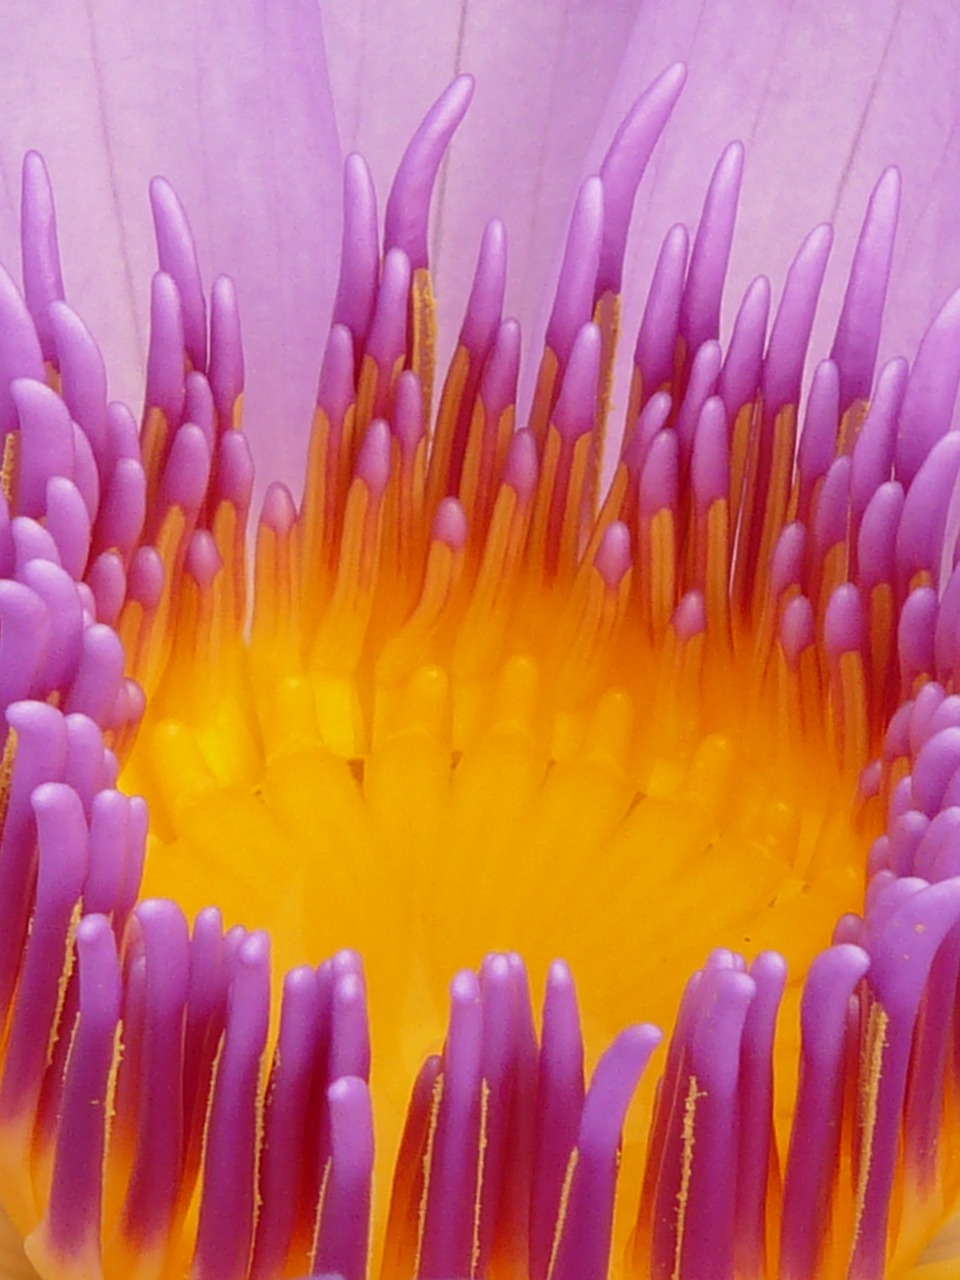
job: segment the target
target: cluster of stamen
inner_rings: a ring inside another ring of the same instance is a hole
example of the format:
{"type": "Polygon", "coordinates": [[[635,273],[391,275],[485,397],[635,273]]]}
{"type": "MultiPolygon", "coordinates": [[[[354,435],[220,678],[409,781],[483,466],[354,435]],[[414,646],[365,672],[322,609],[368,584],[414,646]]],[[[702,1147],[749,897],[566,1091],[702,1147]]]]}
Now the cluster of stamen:
{"type": "Polygon", "coordinates": [[[8,728],[0,770],[0,1196],[41,1275],[259,1280],[300,1273],[389,1280],[600,1280],[609,1273],[674,1280],[844,1275],[872,1280],[916,1257],[960,1192],[947,1142],[960,1094],[960,703],[959,436],[948,430],[960,372],[960,302],[953,298],[933,322],[915,359],[874,371],[897,217],[898,176],[884,173],[868,205],[831,354],[814,369],[800,426],[801,378],[832,235],[821,225],[799,247],[768,333],[771,287],[761,276],[746,291],[724,350],[718,326],[744,154],[734,143],[715,168],[694,240],[680,224],[666,233],[636,337],[619,450],[604,447],[617,396],[621,271],[636,188],[683,83],[673,67],[640,98],[576,200],[529,415],[518,421],[519,325],[503,315],[507,237],[497,221],[486,229],[457,347],[440,384],[426,223],[435,177],[473,89],[462,77],[437,101],[410,144],[389,197],[381,249],[372,180],[360,156],[345,162],[341,278],[323,361],[302,496],[270,485],[257,528],[250,593],[247,530],[255,473],[240,421],[244,372],[237,296],[225,277],[205,296],[187,216],[165,181],[151,187],[158,248],[142,423],[107,397],[103,358],[63,295],[49,182],[39,156],[28,156],[23,178],[23,294],[0,272],[0,698],[8,728]],[[516,943],[539,930],[591,978],[584,1030],[568,964],[547,964],[539,1025],[516,943]],[[410,1079],[397,1072],[422,1046],[448,955],[457,958],[443,1042],[410,1079]],[[673,1027],[656,1088],[636,1087],[661,1034],[647,1022],[610,1035],[610,1021],[652,1014],[673,1027]],[[411,957],[401,936],[420,915],[440,918],[411,957]],[[717,946],[683,987],[685,958],[708,947],[717,946]],[[302,952],[272,997],[272,967],[302,952]],[[381,966],[352,947],[383,937],[381,966]],[[576,917],[601,921],[578,949],[576,917]]]}

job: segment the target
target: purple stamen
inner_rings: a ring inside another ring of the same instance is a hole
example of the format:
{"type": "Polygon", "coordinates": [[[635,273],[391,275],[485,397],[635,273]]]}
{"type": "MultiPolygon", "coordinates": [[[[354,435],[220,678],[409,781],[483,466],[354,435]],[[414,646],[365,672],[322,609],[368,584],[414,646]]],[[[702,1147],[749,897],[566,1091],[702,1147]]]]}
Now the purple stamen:
{"type": "Polygon", "coordinates": [[[84,910],[89,914],[111,915],[119,901],[125,873],[125,864],[129,855],[130,829],[130,799],[121,792],[106,788],[95,795],[91,804],[88,843],[89,866],[84,888],[84,910]]]}
{"type": "Polygon", "coordinates": [[[44,514],[47,482],[53,476],[72,477],[74,462],[73,433],[69,413],[62,399],[42,382],[19,377],[10,385],[10,394],[15,405],[20,429],[20,450],[17,499],[17,509],[20,514],[39,518],[44,514]]]}
{"type": "Polygon", "coordinates": [[[960,289],[948,299],[924,333],[910,372],[898,423],[895,463],[895,476],[908,486],[939,439],[949,430],[960,378],[960,289]]]}
{"type": "MultiPolygon", "coordinates": [[[[406,254],[399,249],[392,247],[385,257],[381,282],[374,314],[366,344],[366,353],[375,361],[382,380],[390,377],[396,364],[404,356],[406,349],[408,313],[407,303],[411,280],[411,263],[406,254]]],[[[381,393],[376,407],[386,403],[385,389],[381,388],[381,393]]]]}
{"type": "Polygon", "coordinates": [[[827,224],[821,224],[809,233],[801,245],[790,267],[771,333],[763,371],[763,391],[766,413],[772,417],[783,405],[797,405],[800,397],[800,381],[815,312],[833,236],[832,228],[827,224]]]}
{"type": "Polygon", "coordinates": [[[897,627],[897,634],[901,679],[904,689],[910,689],[917,678],[931,676],[935,667],[934,640],[936,623],[939,605],[936,593],[931,587],[923,587],[910,593],[903,605],[897,627]]]}
{"type": "Polygon", "coordinates": [[[206,303],[194,239],[186,212],[171,185],[163,177],[156,177],[150,182],[149,193],[157,246],[159,269],[175,281],[181,302],[184,332],[184,348],[193,369],[202,371],[206,369],[206,303]]]}
{"type": "Polygon", "coordinates": [[[203,433],[209,451],[213,454],[217,440],[217,430],[216,413],[212,391],[207,378],[204,374],[192,370],[185,378],[184,420],[199,427],[203,433]]]}
{"type": "Polygon", "coordinates": [[[960,728],[948,727],[935,733],[926,740],[920,749],[913,764],[911,779],[912,799],[918,810],[932,819],[943,807],[944,793],[953,776],[960,765],[960,728]]]}
{"type": "Polygon", "coordinates": [[[50,622],[44,602],[36,593],[22,583],[5,579],[0,582],[0,706],[5,707],[38,691],[37,674],[44,660],[51,629],[50,622]]]}
{"type": "Polygon", "coordinates": [[[869,398],[878,348],[899,213],[900,175],[894,167],[884,172],[871,193],[854,256],[830,357],[838,365],[840,372],[840,412],[844,412],[857,400],[865,401],[869,398]]]}
{"type": "Polygon", "coordinates": [[[244,363],[239,308],[234,282],[229,276],[221,275],[215,279],[211,290],[210,343],[209,380],[221,426],[225,428],[232,424],[234,407],[244,388],[244,363]]]}
{"type": "Polygon", "coordinates": [[[800,488],[798,508],[798,519],[808,521],[816,485],[827,473],[835,458],[839,415],[840,380],[837,365],[831,360],[821,361],[815,370],[807,400],[803,429],[800,436],[797,460],[800,488]]]}
{"type": "Polygon", "coordinates": [[[460,75],[437,99],[414,134],[401,160],[386,204],[384,241],[386,250],[401,249],[414,270],[428,266],[427,232],[430,201],[440,165],[454,133],[464,117],[473,95],[475,84],[472,76],[460,75]]]}
{"type": "Polygon", "coordinates": [[[269,1015],[269,943],[265,934],[252,932],[239,946],[230,990],[226,1026],[211,1099],[205,1151],[202,1193],[193,1266],[201,1280],[230,1280],[246,1271],[252,1241],[256,1201],[254,1178],[258,1140],[257,1102],[260,1061],[265,1048],[269,1015]]]}
{"type": "Polygon", "coordinates": [[[46,528],[56,545],[60,563],[75,580],[81,579],[86,567],[91,537],[90,516],[82,495],[71,480],[58,476],[49,478],[46,487],[45,520],[46,528]]]}
{"type": "Polygon", "coordinates": [[[483,1177],[480,1189],[480,1217],[477,1244],[477,1271],[481,1274],[488,1268],[497,1226],[497,1215],[508,1155],[510,1110],[516,1075],[516,1041],[518,1026],[517,996],[508,957],[494,954],[485,957],[480,974],[480,988],[483,1011],[483,1041],[481,1051],[481,1077],[486,1086],[484,1121],[483,1177]]]}
{"type": "Polygon", "coordinates": [[[722,352],[719,342],[709,339],[700,346],[693,357],[685,394],[679,408],[675,428],[684,464],[688,466],[695,432],[701,411],[708,398],[714,395],[719,378],[722,360],[722,352]]]}
{"type": "Polygon", "coordinates": [[[321,1276],[336,1276],[338,1280],[363,1280],[366,1275],[374,1147],[373,1119],[369,1089],[364,1081],[351,1076],[336,1080],[327,1093],[332,1134],[330,1172],[325,1192],[317,1239],[317,1247],[312,1266],[313,1274],[321,1276]]]}
{"type": "Polygon", "coordinates": [[[694,503],[697,510],[706,513],[714,501],[729,497],[730,476],[729,471],[729,445],[726,415],[723,400],[718,396],[711,396],[704,404],[699,414],[693,445],[691,464],[691,481],[694,503]]]}
{"type": "Polygon", "coordinates": [[[120,1008],[121,980],[114,937],[108,920],[102,915],[90,915],[80,922],[76,938],[79,972],[79,1018],[75,1029],[63,1089],[51,1183],[44,1225],[54,1251],[72,1260],[83,1256],[90,1265],[97,1266],[100,1250],[102,1180],[109,1084],[120,1008]]]}
{"type": "Polygon", "coordinates": [[[549,970],[544,1001],[537,1094],[536,1141],[532,1177],[529,1264],[531,1280],[546,1280],[549,1271],[558,1211],[570,1156],[576,1144],[584,1100],[583,1047],[575,988],[569,969],[562,961],[554,961],[549,970]]]}
{"type": "Polygon", "coordinates": [[[554,301],[547,327],[545,342],[548,348],[554,352],[562,370],[569,358],[575,342],[584,325],[592,321],[597,274],[604,221],[604,191],[601,179],[595,176],[586,179],[580,188],[571,218],[554,301]]]}
{"type": "Polygon", "coordinates": [[[72,418],[81,427],[93,450],[101,480],[104,476],[102,468],[106,437],[107,378],[105,365],[98,345],[80,317],[64,302],[54,302],[49,309],[50,328],[55,345],[57,365],[60,373],[60,392],[72,418]]]}
{"type": "Polygon", "coordinates": [[[81,648],[81,638],[84,622],[80,597],[74,580],[61,568],[47,560],[33,560],[25,566],[22,576],[23,583],[32,589],[45,604],[51,626],[50,639],[36,679],[48,690],[65,691],[76,670],[81,648]]]}
{"type": "Polygon", "coordinates": [[[122,1214],[123,1234],[146,1250],[163,1246],[181,1194],[183,1115],[182,1083],[183,1019],[189,981],[189,937],[184,917],[174,902],[150,900],[138,904],[133,917],[142,939],[146,979],[142,1038],[140,1044],[139,1103],[136,1151],[122,1214]]]}
{"type": "Polygon", "coordinates": [[[527,430],[520,430],[512,437],[508,451],[503,473],[503,484],[512,488],[518,495],[522,502],[531,497],[536,488],[539,466],[536,443],[532,434],[527,430]]]}
{"type": "Polygon", "coordinates": [[[720,377],[718,389],[726,408],[728,419],[732,422],[742,407],[755,399],[762,373],[763,355],[771,298],[771,286],[766,276],[760,276],[753,280],[745,293],[736,317],[720,377]]]}
{"type": "Polygon", "coordinates": [[[22,170],[20,219],[22,272],[25,301],[34,323],[44,359],[52,362],[57,351],[50,318],[50,305],[65,298],[57,237],[55,208],[49,175],[43,159],[36,151],[28,151],[24,158],[22,170]]]}
{"type": "Polygon", "coordinates": [[[803,652],[814,644],[815,636],[815,623],[812,605],[808,597],[801,595],[792,598],[785,606],[780,625],[780,640],[786,658],[792,669],[796,667],[803,652]]]}
{"type": "Polygon", "coordinates": [[[842,1132],[848,1009],[852,995],[869,966],[869,957],[860,947],[839,944],[813,958],[801,999],[801,1071],[784,1182],[780,1253],[780,1267],[784,1280],[811,1280],[817,1274],[825,1241],[842,1132]]]}
{"type": "Polygon", "coordinates": [[[641,407],[656,392],[672,384],[681,303],[689,251],[689,231],[681,223],[669,230],[663,242],[654,271],[636,341],[633,362],[641,380],[641,407]]]}
{"type": "Polygon", "coordinates": [[[11,522],[10,531],[14,554],[13,572],[16,580],[22,581],[27,566],[31,560],[44,560],[61,567],[60,555],[55,541],[44,525],[35,520],[19,515],[11,522]]]}
{"type": "MultiPolygon", "coordinates": [[[[950,680],[960,661],[960,568],[951,574],[941,598],[934,639],[936,675],[939,680],[950,680]]],[[[0,607],[0,618],[2,618],[2,607],[0,607]]],[[[0,644],[2,644],[2,633],[0,633],[0,644]]],[[[2,669],[2,659],[0,659],[0,669],[2,669]]]]}
{"type": "Polygon", "coordinates": [[[807,526],[796,520],[783,528],[779,536],[771,559],[770,574],[770,591],[773,599],[778,602],[791,586],[803,586],[807,539],[807,526]]]}
{"type": "Polygon", "coordinates": [[[559,395],[553,415],[553,421],[565,443],[572,443],[593,429],[602,345],[599,328],[594,323],[585,323],[579,331],[569,351],[559,395]]]}
{"type": "Polygon", "coordinates": [[[99,724],[86,715],[79,712],[71,712],[65,716],[67,731],[67,755],[64,772],[63,782],[74,791],[81,802],[85,819],[89,820],[94,797],[108,784],[105,775],[105,756],[102,731],[99,724]]]}
{"type": "Polygon", "coordinates": [[[339,283],[333,311],[333,324],[345,326],[352,334],[357,354],[361,351],[372,317],[377,293],[380,259],[376,196],[370,171],[362,156],[354,152],[345,159],[343,181],[343,221],[339,283]]]}
{"type": "Polygon", "coordinates": [[[897,481],[890,481],[880,486],[868,503],[863,515],[857,542],[858,582],[865,593],[880,585],[893,582],[895,573],[895,548],[898,526],[904,502],[903,489],[897,481]]]}
{"type": "Polygon", "coordinates": [[[887,363],[881,371],[872,401],[853,450],[853,466],[851,478],[851,500],[854,519],[858,524],[867,505],[879,486],[891,478],[896,440],[896,429],[906,388],[909,367],[905,359],[899,358],[887,363]]]}
{"type": "Polygon", "coordinates": [[[670,624],[679,641],[685,644],[695,637],[704,633],[706,629],[706,608],[703,593],[699,590],[693,589],[684,593],[672,615],[670,624]]]}
{"type": "Polygon", "coordinates": [[[22,961],[16,999],[11,1016],[0,1093],[0,1116],[8,1120],[30,1114],[38,1100],[57,1009],[60,982],[64,967],[72,917],[80,897],[87,868],[86,825],[79,796],[61,782],[48,782],[36,787],[31,796],[39,848],[34,912],[22,961]]]}
{"type": "Polygon", "coordinates": [[[18,418],[10,388],[13,381],[24,377],[43,384],[45,376],[42,353],[32,319],[20,294],[7,272],[0,267],[0,331],[5,336],[0,348],[0,437],[18,428],[18,418]]]}
{"type": "Polygon", "coordinates": [[[423,1280],[445,1280],[449,1277],[467,1275],[471,1270],[478,1164],[476,1155],[480,1138],[482,1015],[479,981],[472,972],[463,971],[452,982],[450,1018],[443,1058],[442,1091],[432,1150],[418,1276],[423,1280]]]}
{"type": "Polygon", "coordinates": [[[903,592],[918,573],[928,572],[935,580],[939,570],[949,501],[960,472],[960,434],[950,433],[935,443],[915,474],[908,488],[896,538],[896,567],[900,588],[903,592]]]}
{"type": "Polygon", "coordinates": [[[458,342],[469,351],[474,359],[481,361],[486,358],[497,336],[501,320],[506,284],[507,258],[507,239],[505,225],[498,219],[493,219],[485,226],[471,289],[458,342]]]}
{"type": "Polygon", "coordinates": [[[659,510],[676,508],[679,483],[679,454],[677,437],[674,431],[662,430],[651,442],[641,474],[639,490],[639,509],[642,517],[652,518],[659,510]]]}
{"type": "Polygon", "coordinates": [[[146,377],[145,406],[161,408],[169,426],[178,426],[182,416],[184,391],[184,325],[182,305],[178,288],[172,276],[158,271],[153,278],[151,287],[150,330],[146,377]]]}
{"type": "Polygon", "coordinates": [[[417,449],[424,437],[426,432],[422,382],[411,370],[405,370],[397,380],[391,426],[399,445],[404,462],[411,466],[417,449]]]}
{"type": "Polygon", "coordinates": [[[345,1076],[355,1076],[366,1081],[369,1077],[371,1051],[365,987],[362,972],[359,968],[359,958],[355,957],[357,967],[336,971],[332,990],[331,1021],[331,1035],[327,1073],[329,1079],[335,1080],[345,1076]]]}
{"type": "Polygon", "coordinates": [[[550,1280],[602,1280],[607,1275],[622,1128],[629,1103],[652,1052],[662,1039],[659,1029],[645,1024],[625,1029],[605,1052],[595,1068],[583,1106],[576,1142],[577,1156],[555,1255],[550,1271],[550,1280]]]}
{"type": "Polygon", "coordinates": [[[212,459],[204,434],[199,427],[188,423],[176,432],[162,473],[157,503],[158,512],[164,515],[172,508],[180,508],[187,518],[187,524],[198,513],[207,490],[212,459]]]}
{"type": "Polygon", "coordinates": [[[147,503],[146,477],[140,461],[129,458],[120,458],[113,468],[106,486],[92,537],[92,551],[99,554],[115,547],[124,562],[129,559],[138,543],[144,526],[147,503]]]}
{"type": "Polygon", "coordinates": [[[824,619],[824,647],[830,660],[836,665],[843,655],[850,652],[863,653],[865,641],[865,625],[860,592],[854,584],[846,583],[834,589],[827,603],[824,619]]]}
{"type": "Polygon", "coordinates": [[[370,425],[364,437],[357,459],[355,470],[356,476],[364,482],[373,497],[381,496],[389,480],[390,468],[390,434],[388,424],[381,419],[375,419],[370,425]]]}
{"type": "Polygon", "coordinates": [[[689,268],[680,306],[679,330],[686,343],[688,353],[697,352],[704,342],[718,337],[721,299],[731,249],[743,168],[744,150],[742,143],[733,141],[725,149],[716,165],[709,184],[691,255],[689,268]]]}
{"type": "Polygon", "coordinates": [[[686,68],[681,62],[663,71],[635,102],[617,130],[600,167],[600,175],[604,190],[604,225],[596,283],[596,295],[620,293],[623,261],[636,193],[653,150],[672,112],[686,79],[686,68]]]}
{"type": "Polygon", "coordinates": [[[259,1176],[260,1209],[258,1213],[255,1248],[250,1270],[251,1280],[264,1280],[282,1270],[292,1240],[299,1206],[296,1193],[304,1170],[305,1143],[311,1086],[320,1040],[320,990],[316,972],[306,965],[291,971],[285,976],[279,1034],[268,1088],[259,1176]]]}
{"type": "Polygon", "coordinates": [[[610,591],[615,591],[632,565],[631,555],[630,534],[628,526],[623,521],[614,521],[607,527],[602,536],[593,563],[610,591]]]}

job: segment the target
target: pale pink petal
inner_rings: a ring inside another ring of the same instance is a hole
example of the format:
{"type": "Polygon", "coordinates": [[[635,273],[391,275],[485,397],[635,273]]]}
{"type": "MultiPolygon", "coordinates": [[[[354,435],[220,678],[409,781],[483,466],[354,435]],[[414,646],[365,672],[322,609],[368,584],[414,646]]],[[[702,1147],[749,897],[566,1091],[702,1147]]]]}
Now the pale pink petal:
{"type": "Polygon", "coordinates": [[[753,276],[765,272],[779,292],[791,257],[804,234],[821,219],[835,222],[836,239],[810,347],[815,359],[829,352],[859,226],[872,187],[886,165],[896,164],[904,176],[901,221],[880,354],[913,353],[926,324],[960,280],[960,11],[953,0],[878,0],[866,7],[854,0],[795,0],[753,5],[705,0],[646,0],[591,151],[591,163],[596,165],[612,130],[641,85],[676,58],[689,64],[689,80],[641,189],[628,256],[628,317],[635,316],[652,271],[661,238],[673,221],[695,223],[712,166],[724,145],[736,137],[746,144],[746,165],[723,316],[723,333],[728,334],[741,294],[753,276]]]}
{"type": "Polygon", "coordinates": [[[339,155],[316,0],[155,0],[134,6],[121,0],[51,0],[22,8],[27,17],[4,23],[4,113],[0,147],[0,257],[16,271],[16,215],[21,157],[31,147],[46,156],[55,188],[66,294],[104,347],[112,392],[140,408],[150,277],[156,265],[147,184],[156,172],[171,180],[190,215],[206,285],[221,271],[237,279],[247,360],[246,419],[259,452],[268,440],[271,471],[292,478],[302,466],[300,442],[308,429],[322,342],[333,296],[340,214],[339,155]]]}
{"type": "Polygon", "coordinates": [[[442,88],[461,70],[475,75],[477,85],[473,104],[452,145],[449,163],[440,176],[438,205],[433,222],[433,255],[443,332],[456,332],[485,222],[498,215],[505,221],[508,236],[509,278],[506,308],[529,328],[560,248],[591,139],[622,58],[641,0],[493,0],[425,5],[422,0],[325,0],[324,23],[343,149],[360,149],[370,162],[379,191],[385,193],[402,150],[420,117],[442,88]]]}

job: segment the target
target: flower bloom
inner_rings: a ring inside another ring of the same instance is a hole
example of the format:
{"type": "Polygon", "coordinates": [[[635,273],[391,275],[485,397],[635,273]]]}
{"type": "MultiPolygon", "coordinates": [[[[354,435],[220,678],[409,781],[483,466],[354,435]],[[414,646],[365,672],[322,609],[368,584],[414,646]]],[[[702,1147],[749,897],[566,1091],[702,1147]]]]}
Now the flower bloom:
{"type": "Polygon", "coordinates": [[[469,106],[473,81],[459,77],[431,108],[403,156],[379,227],[373,180],[359,155],[344,164],[341,272],[300,495],[268,487],[247,572],[253,464],[240,424],[244,371],[237,293],[224,276],[205,294],[186,211],[163,179],[150,188],[157,244],[143,421],[108,397],[97,343],[64,300],[50,186],[40,157],[26,157],[22,191],[22,294],[0,274],[0,698],[8,724],[0,769],[0,1198],[40,1275],[266,1280],[285,1275],[596,1280],[607,1275],[699,1280],[772,1276],[874,1280],[906,1271],[955,1208],[960,920],[960,570],[955,569],[960,436],[948,430],[960,373],[958,296],[933,320],[914,359],[875,367],[901,193],[895,170],[882,174],[868,204],[830,354],[816,365],[800,419],[802,372],[832,237],[822,224],[800,244],[775,309],[763,276],[745,290],[726,349],[717,340],[744,154],[735,143],[718,158],[695,235],[678,223],[664,237],[631,357],[622,439],[606,482],[603,444],[613,408],[624,248],[637,185],[684,82],[672,66],[633,105],[574,207],[529,412],[517,417],[521,329],[504,313],[507,233],[498,221],[485,230],[453,359],[441,374],[427,245],[430,198],[448,144],[469,106]]]}

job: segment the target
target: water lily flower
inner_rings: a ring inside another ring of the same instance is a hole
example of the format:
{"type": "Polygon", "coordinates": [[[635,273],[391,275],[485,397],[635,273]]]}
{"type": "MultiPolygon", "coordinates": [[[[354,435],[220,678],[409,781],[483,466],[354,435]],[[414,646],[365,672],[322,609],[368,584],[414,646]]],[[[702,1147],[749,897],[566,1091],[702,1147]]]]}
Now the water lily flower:
{"type": "MultiPolygon", "coordinates": [[[[951,428],[960,371],[960,297],[923,278],[907,296],[934,207],[928,178],[951,152],[955,112],[936,72],[950,63],[953,14],[930,4],[941,38],[912,46],[898,7],[823,109],[832,195],[811,181],[794,204],[832,216],[849,240],[846,272],[828,274],[833,222],[803,228],[773,290],[754,257],[774,254],[771,199],[756,200],[760,228],[744,250],[734,237],[754,143],[763,156],[790,100],[772,89],[764,49],[787,69],[807,23],[838,13],[810,3],[758,16],[748,72],[719,74],[730,33],[723,5],[671,8],[671,23],[634,26],[633,6],[574,7],[560,21],[535,11],[492,33],[466,8],[432,28],[374,6],[329,7],[330,91],[318,14],[306,1],[202,11],[159,2],[135,24],[86,6],[79,42],[30,35],[12,73],[26,76],[35,44],[77,73],[88,123],[106,140],[78,231],[55,213],[50,169],[26,149],[16,218],[21,285],[0,272],[0,1205],[10,1220],[11,1275],[267,1280],[306,1274],[361,1280],[943,1280],[957,1273],[953,1219],[960,1197],[960,435],[951,428]],[[379,100],[399,31],[453,72],[514,57],[554,82],[526,136],[488,129],[510,117],[496,89],[454,73],[430,105],[415,76],[392,114],[379,100]],[[930,92],[935,161],[897,152],[858,190],[860,168],[884,138],[877,103],[899,98],[912,55],[930,92]],[[140,238],[126,186],[153,152],[170,148],[177,186],[157,177],[149,186],[157,269],[150,275],[147,322],[137,301],[140,238]],[[756,120],[751,134],[705,159],[698,143],[740,97],[756,120]],[[132,387],[143,350],[139,421],[106,380],[132,387]],[[209,130],[237,107],[227,148],[209,130]]],[[[13,144],[42,143],[60,186],[61,151],[11,121],[13,144]]]]}

